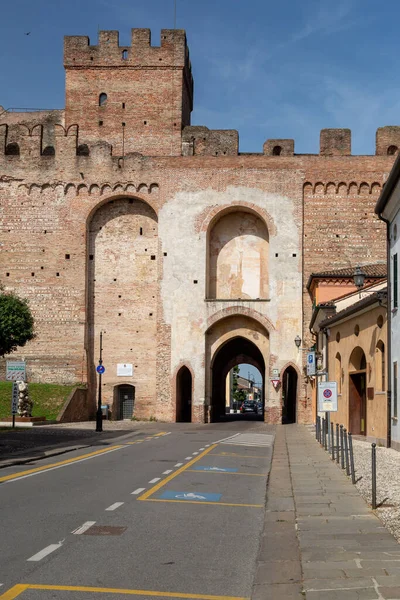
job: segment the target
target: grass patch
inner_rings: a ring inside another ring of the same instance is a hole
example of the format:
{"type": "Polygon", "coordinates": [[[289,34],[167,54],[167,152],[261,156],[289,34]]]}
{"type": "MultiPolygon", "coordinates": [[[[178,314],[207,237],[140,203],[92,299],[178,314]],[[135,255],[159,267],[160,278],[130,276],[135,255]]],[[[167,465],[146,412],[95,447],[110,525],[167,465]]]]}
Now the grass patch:
{"type": "MultiPolygon", "coordinates": [[[[33,407],[32,416],[44,416],[49,420],[55,420],[65,401],[71,392],[77,386],[73,385],[61,385],[51,384],[29,383],[28,386],[30,396],[33,401],[33,407]]],[[[6,382],[2,381],[0,384],[0,420],[11,416],[12,382],[6,382]]]]}

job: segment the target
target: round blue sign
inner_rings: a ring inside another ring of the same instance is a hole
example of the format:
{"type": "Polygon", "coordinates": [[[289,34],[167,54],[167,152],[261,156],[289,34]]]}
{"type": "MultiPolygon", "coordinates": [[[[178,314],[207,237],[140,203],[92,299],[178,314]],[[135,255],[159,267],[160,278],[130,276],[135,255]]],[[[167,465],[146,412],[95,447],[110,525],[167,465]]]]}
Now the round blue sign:
{"type": "Polygon", "coordinates": [[[97,373],[102,374],[105,372],[105,367],[102,365],[98,365],[96,369],[97,373]]]}

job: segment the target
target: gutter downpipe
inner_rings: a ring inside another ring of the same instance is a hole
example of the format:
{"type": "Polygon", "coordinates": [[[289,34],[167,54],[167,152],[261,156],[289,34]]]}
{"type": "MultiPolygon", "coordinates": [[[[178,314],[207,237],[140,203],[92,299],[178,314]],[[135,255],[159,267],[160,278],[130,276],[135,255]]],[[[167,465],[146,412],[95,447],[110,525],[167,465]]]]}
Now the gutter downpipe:
{"type": "Polygon", "coordinates": [[[391,346],[392,341],[391,332],[391,297],[392,293],[391,288],[390,250],[390,235],[389,220],[385,219],[379,212],[377,217],[386,224],[387,261],[387,337],[388,341],[387,346],[388,350],[387,355],[387,370],[388,368],[387,386],[387,447],[391,448],[391,403],[392,379],[391,346]]]}

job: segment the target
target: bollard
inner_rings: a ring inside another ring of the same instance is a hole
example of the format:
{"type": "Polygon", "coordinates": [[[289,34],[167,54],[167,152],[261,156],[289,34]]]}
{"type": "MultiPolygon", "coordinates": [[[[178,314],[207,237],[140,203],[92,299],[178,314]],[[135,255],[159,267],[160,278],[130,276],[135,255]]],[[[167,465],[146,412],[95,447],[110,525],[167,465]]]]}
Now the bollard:
{"type": "Polygon", "coordinates": [[[318,439],[318,415],[316,419],[315,430],[315,435],[317,441],[318,439]]]}
{"type": "Polygon", "coordinates": [[[321,428],[321,425],[320,418],[318,415],[317,420],[318,432],[317,439],[318,443],[320,440],[321,431],[320,433],[321,428]]]}
{"type": "Polygon", "coordinates": [[[372,496],[372,509],[376,509],[376,443],[372,443],[372,496]]]}
{"type": "Polygon", "coordinates": [[[346,428],[343,429],[344,439],[345,461],[346,467],[346,475],[349,476],[350,474],[349,463],[348,444],[348,439],[347,432],[346,428]]]}
{"type": "Polygon", "coordinates": [[[326,452],[328,448],[328,423],[326,419],[325,420],[325,424],[324,422],[325,427],[324,434],[324,448],[326,452]]]}
{"type": "Polygon", "coordinates": [[[341,468],[343,469],[345,468],[344,459],[344,449],[343,430],[343,425],[340,425],[340,439],[341,457],[341,468]]]}
{"type": "Polygon", "coordinates": [[[330,425],[331,433],[331,447],[332,459],[334,462],[335,458],[335,454],[334,435],[334,425],[331,421],[330,425]]]}
{"type": "Polygon", "coordinates": [[[321,439],[320,441],[321,445],[324,445],[325,427],[325,420],[322,416],[321,421],[321,439]]]}
{"type": "Polygon", "coordinates": [[[336,457],[336,461],[338,465],[339,463],[339,450],[340,446],[339,433],[339,425],[340,424],[336,423],[336,450],[337,448],[336,457]]]}
{"type": "Polygon", "coordinates": [[[355,476],[354,459],[352,436],[351,432],[348,433],[348,434],[349,447],[350,455],[351,475],[352,479],[352,483],[355,484],[356,482],[355,476]]]}

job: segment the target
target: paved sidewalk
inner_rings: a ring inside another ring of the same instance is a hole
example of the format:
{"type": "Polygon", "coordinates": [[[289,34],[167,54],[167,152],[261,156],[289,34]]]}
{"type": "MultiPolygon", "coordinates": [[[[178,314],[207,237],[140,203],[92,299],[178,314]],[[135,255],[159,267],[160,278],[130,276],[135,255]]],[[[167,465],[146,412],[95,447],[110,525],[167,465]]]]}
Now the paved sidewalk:
{"type": "Polygon", "coordinates": [[[256,577],[252,596],[253,600],[290,600],[294,599],[319,600],[400,600],[400,546],[370,509],[346,476],[329,457],[306,428],[297,424],[277,427],[272,466],[268,489],[264,531],[261,542],[256,577]]]}

